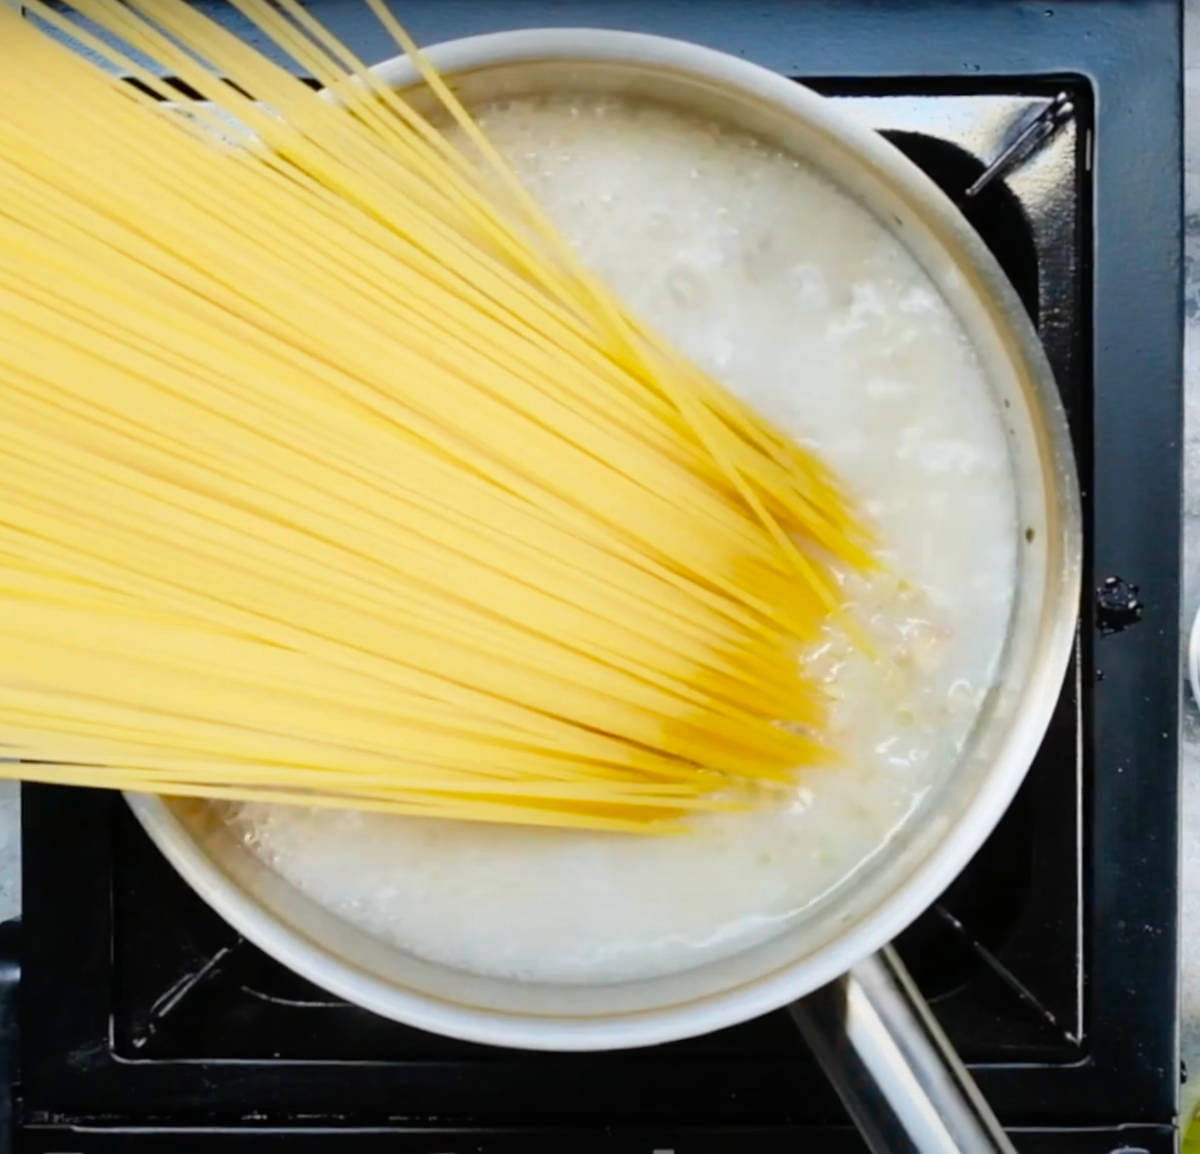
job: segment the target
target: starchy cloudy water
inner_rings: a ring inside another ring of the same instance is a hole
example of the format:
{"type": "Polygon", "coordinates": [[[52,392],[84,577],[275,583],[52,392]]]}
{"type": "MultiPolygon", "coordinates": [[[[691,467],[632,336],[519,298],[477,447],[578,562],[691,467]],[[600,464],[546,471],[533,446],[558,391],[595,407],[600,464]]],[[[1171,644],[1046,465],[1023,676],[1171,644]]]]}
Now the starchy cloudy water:
{"type": "Polygon", "coordinates": [[[876,528],[893,578],[853,589],[888,660],[876,663],[833,643],[813,659],[835,695],[834,733],[841,764],[806,772],[788,801],[770,810],[705,819],[690,836],[660,839],[488,826],[253,804],[234,808],[229,821],[248,849],[310,896],[364,930],[434,961],[494,976],[572,982],[621,980],[670,973],[733,952],[790,924],[854,873],[914,812],[933,782],[952,768],[995,672],[1010,614],[1017,544],[1015,496],[1003,426],[974,352],[947,304],[907,251],[868,213],[805,165],[749,136],[652,105],[559,97],[506,103],[484,110],[485,127],[586,259],[639,312],[724,383],[822,455],[839,471],[876,528]]]}

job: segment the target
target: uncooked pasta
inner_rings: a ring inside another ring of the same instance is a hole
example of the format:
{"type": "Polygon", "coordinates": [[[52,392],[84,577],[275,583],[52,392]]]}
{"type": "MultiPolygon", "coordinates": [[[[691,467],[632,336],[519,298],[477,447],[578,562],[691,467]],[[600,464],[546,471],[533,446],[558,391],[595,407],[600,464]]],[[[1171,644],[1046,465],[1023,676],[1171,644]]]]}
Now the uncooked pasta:
{"type": "Polygon", "coordinates": [[[872,567],[871,541],[839,483],[818,459],[670,347],[590,273],[379,0],[368,1],[441,103],[434,118],[383,84],[294,1],[234,0],[237,7],[323,87],[316,91],[181,0],[78,0],[89,27],[35,2],[33,18],[108,59],[119,80],[7,8],[0,11],[6,66],[0,73],[0,611],[0,737],[12,758],[0,770],[36,780],[248,801],[277,801],[475,820],[640,831],[674,829],[691,813],[749,805],[823,757],[824,698],[801,655],[830,626],[857,631],[841,604],[839,573],[872,567]],[[148,57],[203,98],[190,102],[137,59],[148,57]]]}

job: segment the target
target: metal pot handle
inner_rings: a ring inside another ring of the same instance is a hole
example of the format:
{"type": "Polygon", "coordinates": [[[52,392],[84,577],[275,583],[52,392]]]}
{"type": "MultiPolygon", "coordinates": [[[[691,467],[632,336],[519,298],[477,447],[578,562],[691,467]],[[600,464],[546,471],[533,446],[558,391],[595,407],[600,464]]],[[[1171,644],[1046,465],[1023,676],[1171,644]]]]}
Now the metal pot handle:
{"type": "Polygon", "coordinates": [[[851,969],[846,975],[791,1006],[791,1014],[873,1154],[1015,1154],[1015,1150],[892,947],[888,946],[851,969]]]}

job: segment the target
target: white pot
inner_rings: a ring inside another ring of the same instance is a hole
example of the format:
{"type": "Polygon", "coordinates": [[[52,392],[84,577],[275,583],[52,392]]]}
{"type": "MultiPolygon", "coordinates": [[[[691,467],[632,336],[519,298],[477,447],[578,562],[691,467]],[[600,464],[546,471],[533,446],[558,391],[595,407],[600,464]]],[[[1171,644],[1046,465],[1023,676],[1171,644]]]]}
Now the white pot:
{"type": "MultiPolygon", "coordinates": [[[[468,103],[555,88],[621,92],[687,107],[757,133],[816,166],[853,195],[900,237],[956,311],[976,349],[1007,421],[1022,529],[1033,529],[1032,542],[1022,541],[1017,595],[1000,679],[955,770],[935,786],[915,817],[858,878],[798,925],[731,957],[670,976],[622,984],[561,986],[484,978],[426,962],[361,932],[314,904],[240,846],[203,805],[137,795],[128,803],[167,858],[217,912],[264,951],[329,991],[388,1017],[434,1032],[485,1043],[538,1049],[587,1050],[641,1046],[708,1032],[773,1010],[825,984],[897,935],[935,899],[985,840],[1015,793],[1041,741],[1054,706],[1074,635],[1079,593],[1080,523],[1077,487],[1066,423],[1048,365],[1017,297],[979,238],[931,180],[881,137],[850,122],[827,101],[785,78],[732,57],[683,42],[620,32],[564,29],[500,33],[441,44],[428,53],[468,103]]],[[[400,89],[415,84],[414,70],[400,58],[378,66],[375,72],[400,89]]]]}

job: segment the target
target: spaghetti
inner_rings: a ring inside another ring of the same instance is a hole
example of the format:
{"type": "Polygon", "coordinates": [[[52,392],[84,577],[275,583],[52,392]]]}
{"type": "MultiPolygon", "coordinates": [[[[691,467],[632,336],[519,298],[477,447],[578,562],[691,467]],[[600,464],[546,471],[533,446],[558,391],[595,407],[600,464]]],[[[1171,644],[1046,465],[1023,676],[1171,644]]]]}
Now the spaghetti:
{"type": "Polygon", "coordinates": [[[821,757],[822,699],[796,657],[838,608],[833,566],[869,567],[869,539],[823,465],[684,360],[636,319],[584,268],[380,0],[368,0],[455,123],[455,137],[385,86],[293,0],[234,0],[240,10],[325,87],[318,93],[181,0],[77,0],[76,11],[123,42],[125,51],[37,1],[25,7],[138,82],[117,81],[6,8],[0,11],[8,64],[0,78],[0,532],[0,736],[16,759],[0,771],[30,779],[220,798],[269,799],[456,818],[639,831],[664,829],[691,812],[736,805],[821,757]],[[206,99],[187,106],[134,56],[151,58],[206,99]]]}

